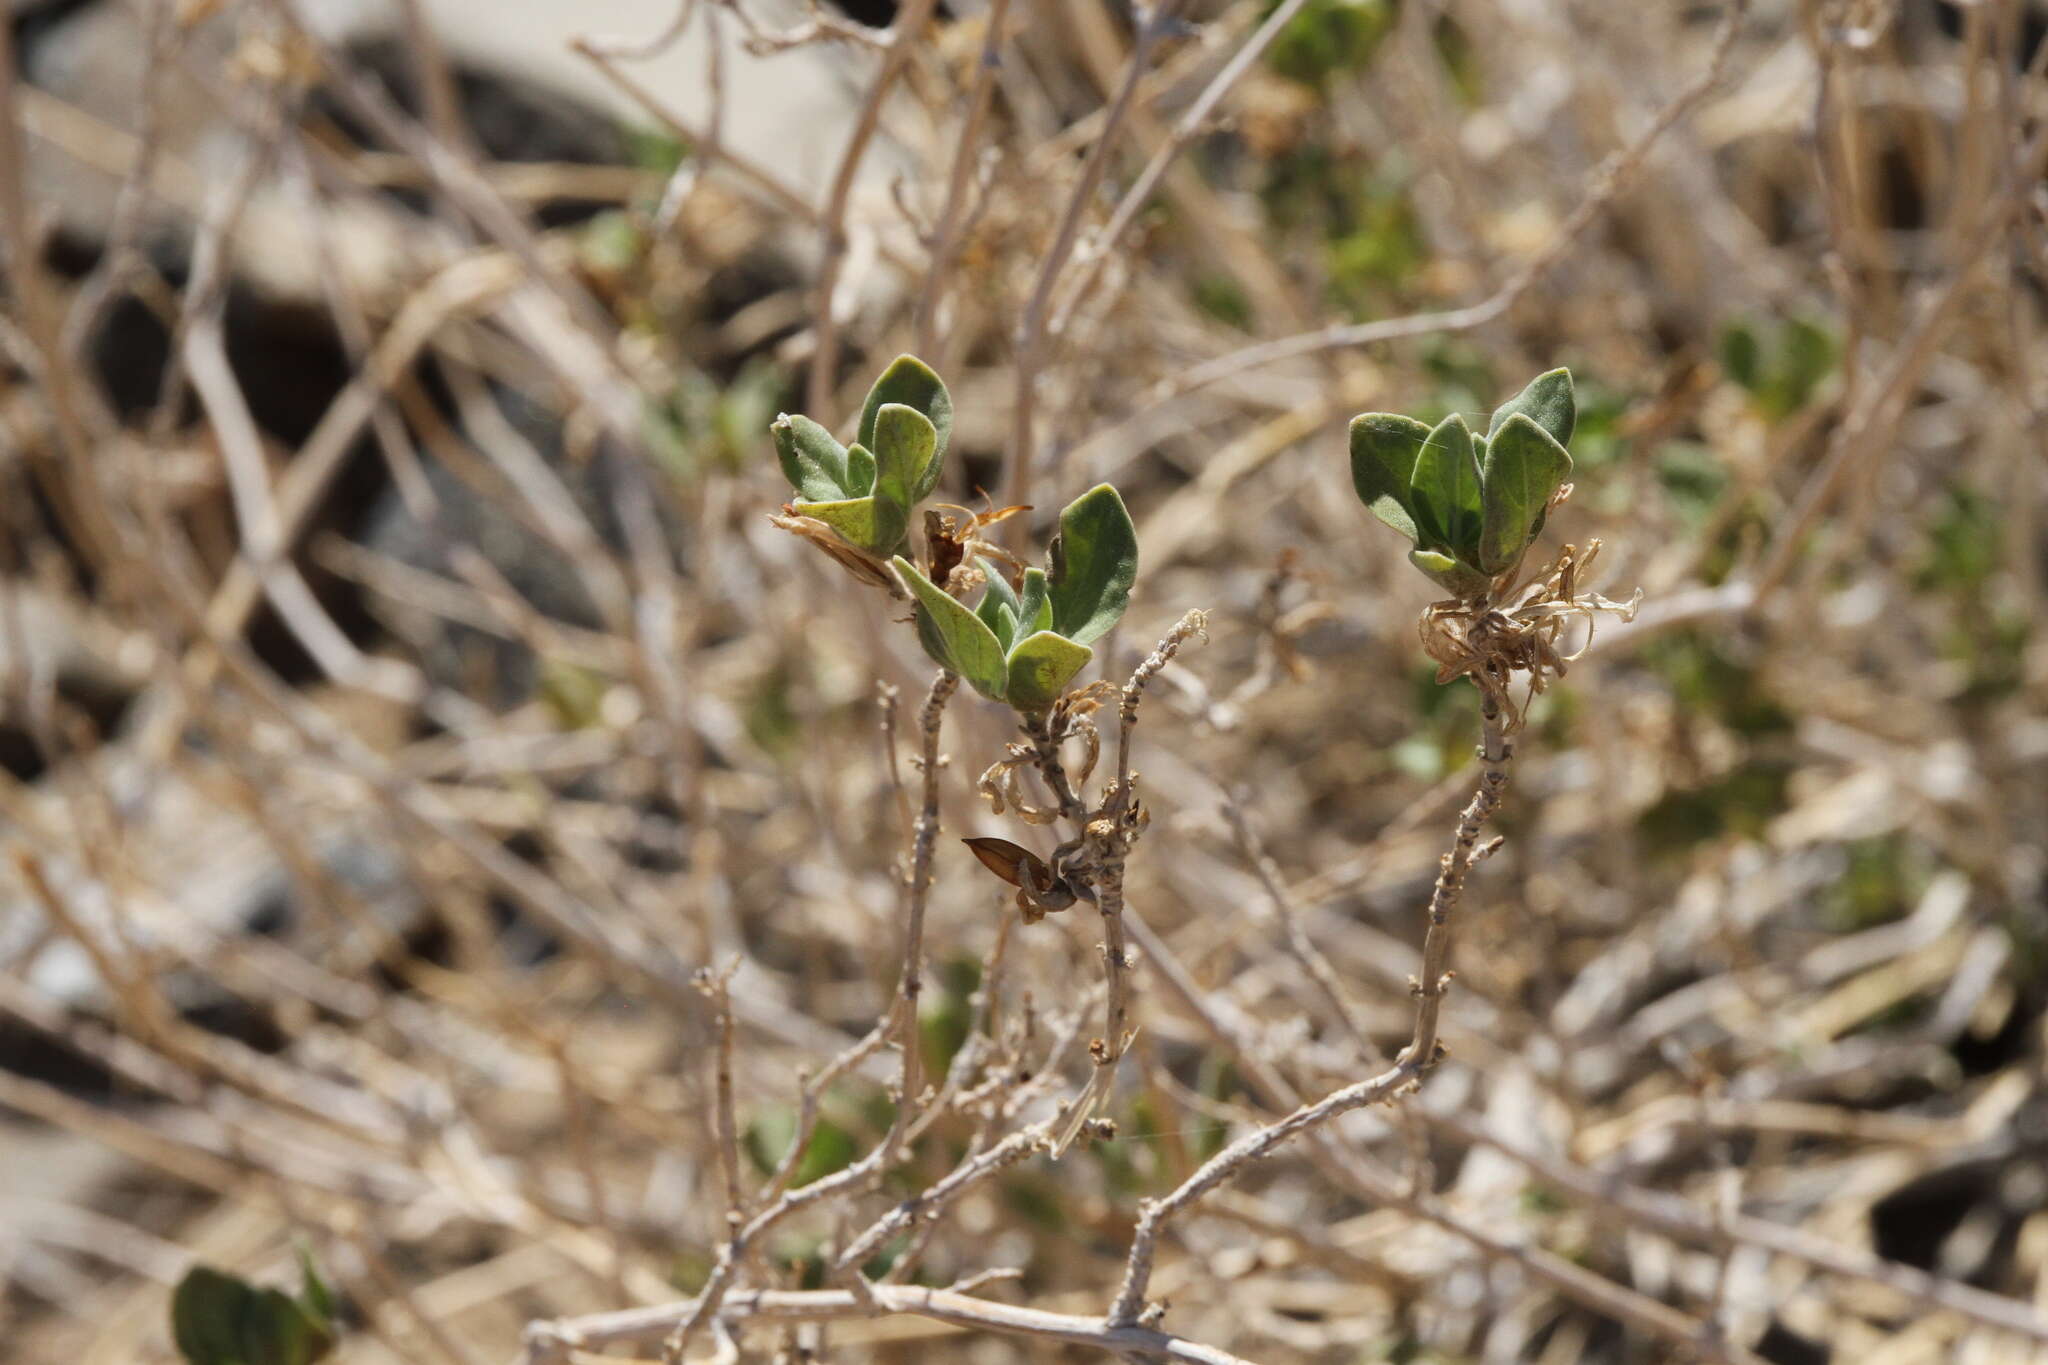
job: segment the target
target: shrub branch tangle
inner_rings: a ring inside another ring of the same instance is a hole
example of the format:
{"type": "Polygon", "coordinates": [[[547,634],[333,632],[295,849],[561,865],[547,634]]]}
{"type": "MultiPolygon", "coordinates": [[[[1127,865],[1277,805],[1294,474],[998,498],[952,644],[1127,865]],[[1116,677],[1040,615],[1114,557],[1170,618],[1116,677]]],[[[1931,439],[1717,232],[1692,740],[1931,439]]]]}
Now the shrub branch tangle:
{"type": "Polygon", "coordinates": [[[2043,256],[2031,240],[2048,65],[2019,5],[1646,7],[1621,26],[1560,6],[1249,0],[1199,6],[902,5],[888,30],[824,15],[773,31],[762,0],[677,0],[659,36],[577,44],[599,76],[664,124],[619,167],[504,159],[493,83],[460,6],[399,17],[424,116],[283,0],[234,6],[89,5],[0,38],[0,972],[0,1168],[1,1314],[24,1362],[127,1358],[504,1360],[528,1320],[534,1357],[837,1359],[1367,1357],[1750,1360],[1816,1342],[1918,1365],[2034,1358],[2048,1219],[2029,1201],[2041,1064],[2039,478],[2043,256]],[[1323,432],[1391,394],[1429,419],[1380,418],[1363,480],[1435,587],[1420,639],[1449,687],[1403,689],[1406,630],[1287,562],[1361,557],[1296,490],[1323,432]],[[854,617],[941,618],[897,560],[978,621],[886,716],[889,780],[875,783],[853,631],[762,527],[762,429],[806,378],[784,524],[876,593],[854,617]],[[1039,621],[1060,505],[1111,471],[1144,531],[1143,638],[1039,621]],[[1599,357],[1566,442],[1581,481],[1566,553],[1549,531],[1510,573],[1515,530],[1560,463],[1528,429],[1476,418],[1527,355],[1599,357]],[[1600,677],[1528,715],[1582,633],[1595,530],[1626,525],[1625,573],[1657,607],[1602,642],[1600,677]],[[1220,608],[1199,678],[1130,673],[1183,595],[1220,608]],[[1038,514],[932,507],[970,438],[1038,514]],[[845,84],[839,146],[763,146],[764,114],[845,84]],[[1016,914],[978,915],[950,831],[1018,895],[1016,914]],[[134,100],[70,57],[107,35],[141,57],[134,100]],[[1490,854],[1505,800],[1540,812],[1512,879],[1490,854]],[[958,433],[921,365],[865,383],[909,337],[962,399],[958,433]],[[1242,774],[1237,858],[1199,823],[1242,774]],[[946,805],[986,767],[1000,821],[946,805]],[[293,1233],[316,1247],[333,1302],[290,1265],[293,1233]],[[435,543],[398,549],[388,512],[435,543]]]}
{"type": "MultiPolygon", "coordinates": [[[[1603,612],[1632,617],[1635,607],[1580,590],[1578,577],[1599,549],[1567,547],[1525,582],[1522,567],[1550,512],[1568,497],[1575,399],[1568,371],[1543,374],[1497,411],[1483,437],[1454,416],[1432,428],[1396,414],[1366,413],[1351,423],[1351,470],[1361,502],[1414,543],[1410,561],[1456,595],[1430,605],[1419,620],[1420,637],[1444,684],[1468,677],[1480,693],[1479,787],[1459,817],[1429,898],[1410,1041],[1388,1068],[1234,1139],[1165,1196],[1142,1203],[1120,1283],[1102,1319],[1057,1322],[952,1292],[883,1297],[861,1270],[864,1259],[992,1173],[1044,1149],[1058,1156],[1093,1125],[1105,1137],[1115,1130],[1097,1118],[1131,1037],[1131,970],[1123,896],[1124,863],[1147,821],[1129,756],[1143,689],[1207,623],[1203,612],[1187,612],[1120,689],[1066,688],[1123,612],[1136,576],[1137,540],[1120,498],[1104,484],[1065,509],[1044,569],[1025,567],[978,536],[1004,514],[926,519],[925,568],[900,554],[912,507],[817,518],[818,504],[794,504],[777,523],[808,539],[862,581],[885,586],[876,557],[881,550],[913,606],[920,643],[942,667],[921,715],[923,802],[912,844],[905,959],[895,1014],[861,1048],[886,1031],[905,1052],[896,1118],[883,1142],[864,1160],[795,1194],[785,1193],[735,1232],[703,1293],[682,1307],[551,1324],[535,1331],[532,1359],[673,1326],[668,1360],[724,1307],[768,1313],[768,1297],[733,1297],[735,1271],[751,1242],[815,1191],[870,1182],[898,1157],[921,1096],[914,1060],[923,913],[937,828],[938,715],[957,680],[1018,710],[1024,734],[979,782],[994,811],[1073,831],[1047,858],[999,837],[965,840],[983,864],[1016,888],[1016,906],[1027,925],[1087,900],[1099,908],[1104,929],[1104,1032],[1089,1045],[1095,1067],[1087,1084],[1043,1119],[987,1147],[856,1235],[831,1266],[851,1289],[845,1298],[786,1296],[789,1311],[916,1312],[999,1331],[1044,1335],[1147,1358],[1220,1361],[1231,1356],[1154,1333],[1166,1310],[1147,1295],[1162,1238],[1172,1221],[1293,1138],[1369,1105],[1394,1102],[1420,1084],[1441,1057],[1440,1018],[1449,980],[1455,919],[1471,869],[1499,845],[1484,830],[1502,804],[1523,712],[1510,690],[1539,691],[1577,656],[1559,648],[1563,630],[1603,612]],[[1108,695],[1116,699],[1118,728],[1112,774],[1092,810],[1081,793],[1102,751],[1093,716],[1108,695]],[[1027,770],[1040,776],[1054,804],[1036,805],[1019,779],[1027,770]],[[1078,769],[1063,756],[1070,741],[1084,745],[1078,769]],[[986,591],[972,610],[960,598],[978,586],[986,591]]],[[[895,483],[866,477],[865,441],[843,453],[817,425],[784,416],[774,425],[785,468],[801,492],[810,467],[854,470],[831,490],[848,502],[887,487],[931,486],[944,440],[908,439],[895,483]]],[[[861,423],[889,444],[886,392],[915,392],[925,410],[952,414],[944,385],[917,361],[904,356],[875,385],[861,423]]]]}

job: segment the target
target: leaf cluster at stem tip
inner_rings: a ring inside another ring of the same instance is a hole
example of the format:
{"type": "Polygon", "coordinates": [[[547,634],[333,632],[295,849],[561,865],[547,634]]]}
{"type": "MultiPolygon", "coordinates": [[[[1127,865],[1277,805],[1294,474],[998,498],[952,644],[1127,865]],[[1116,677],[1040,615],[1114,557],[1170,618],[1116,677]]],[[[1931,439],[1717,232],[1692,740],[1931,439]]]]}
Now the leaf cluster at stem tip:
{"type": "Polygon", "coordinates": [[[896,572],[915,600],[919,635],[928,654],[986,696],[1031,714],[1049,709],[1092,656],[1091,644],[1109,631],[1123,615],[1138,570],[1135,526],[1118,492],[1106,482],[1086,492],[1062,510],[1045,569],[1027,568],[1014,586],[999,566],[984,558],[979,562],[989,586],[979,605],[972,610],[934,583],[906,557],[894,558],[896,572]]]}
{"type": "Polygon", "coordinates": [[[1515,574],[1573,466],[1566,449],[1576,420],[1571,372],[1560,367],[1539,376],[1494,413],[1485,435],[1474,434],[1460,414],[1452,414],[1433,428],[1405,415],[1362,413],[1349,426],[1353,483],[1360,499],[1381,520],[1413,541],[1410,562],[1461,599],[1484,594],[1495,581],[1515,574]]]}
{"type": "Polygon", "coordinates": [[[854,445],[844,448],[823,425],[803,415],[779,414],[771,429],[781,466],[798,496],[793,505],[797,513],[822,521],[846,541],[871,556],[888,557],[905,547],[912,510],[938,483],[953,424],[953,401],[944,383],[926,364],[911,355],[899,356],[873,384],[864,403],[854,445]]]}

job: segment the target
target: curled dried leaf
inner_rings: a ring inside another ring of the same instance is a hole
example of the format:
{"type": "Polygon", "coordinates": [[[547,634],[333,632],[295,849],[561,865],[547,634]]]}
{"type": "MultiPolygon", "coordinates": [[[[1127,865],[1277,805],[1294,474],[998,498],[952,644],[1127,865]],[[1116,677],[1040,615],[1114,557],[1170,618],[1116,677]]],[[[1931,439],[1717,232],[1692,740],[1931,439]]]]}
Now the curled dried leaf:
{"type": "Polygon", "coordinates": [[[1529,697],[1539,694],[1590,646],[1595,622],[1602,613],[1632,621],[1643,597],[1640,589],[1625,603],[1580,588],[1580,580],[1599,553],[1601,541],[1590,541],[1583,554],[1570,544],[1511,601],[1495,608],[1466,598],[1439,602],[1426,609],[1418,624],[1424,652],[1437,663],[1439,684],[1469,675],[1500,711],[1507,734],[1520,729],[1524,714],[1509,694],[1508,682],[1517,671],[1527,675],[1529,697]],[[1558,644],[1566,629],[1581,621],[1588,627],[1585,639],[1568,654],[1558,644]]]}
{"type": "Polygon", "coordinates": [[[785,505],[783,514],[770,514],[770,523],[811,543],[864,584],[882,587],[899,599],[904,597],[903,589],[885,561],[863,551],[846,540],[824,521],[796,513],[792,507],[785,505]]]}

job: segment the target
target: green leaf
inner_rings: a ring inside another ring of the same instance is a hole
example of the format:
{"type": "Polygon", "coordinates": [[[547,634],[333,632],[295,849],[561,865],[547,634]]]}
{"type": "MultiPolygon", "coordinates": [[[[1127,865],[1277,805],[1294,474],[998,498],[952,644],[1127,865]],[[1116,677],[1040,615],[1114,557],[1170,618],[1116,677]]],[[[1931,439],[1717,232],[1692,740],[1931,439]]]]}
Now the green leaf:
{"type": "Polygon", "coordinates": [[[196,1264],[175,1287],[170,1305],[174,1341],[181,1354],[194,1365],[236,1365],[240,1360],[240,1324],[245,1320],[256,1291],[244,1281],[196,1264]]]}
{"type": "Polygon", "coordinates": [[[1804,407],[1811,399],[1814,392],[1836,364],[1836,341],[1829,332],[1809,320],[1795,317],[1786,322],[1782,339],[1784,379],[1782,404],[1787,415],[1804,407]]]}
{"type": "Polygon", "coordinates": [[[847,453],[824,427],[802,415],[780,414],[770,427],[785,476],[801,497],[807,500],[825,502],[847,497],[847,453]]]}
{"type": "Polygon", "coordinates": [[[1007,700],[1019,710],[1029,712],[1043,711],[1057,701],[1073,678],[1092,659],[1092,649],[1048,630],[1040,630],[1021,639],[1010,651],[1007,662],[1007,700]]]}
{"type": "Polygon", "coordinates": [[[1483,522],[1478,568],[1497,575],[1514,567],[1521,559],[1550,500],[1572,470],[1570,454],[1527,414],[1516,412],[1493,434],[1481,463],[1483,522]]]}
{"type": "Polygon", "coordinates": [[[333,1340],[327,1329],[311,1320],[295,1300],[277,1289],[262,1289],[256,1295],[242,1333],[244,1358],[251,1365],[311,1365],[332,1351],[333,1340]]]}
{"type": "Polygon", "coordinates": [[[1761,380],[1761,346],[1755,330],[1747,324],[1739,322],[1728,326],[1721,335],[1718,349],[1721,368],[1737,384],[1752,393],[1759,388],[1761,380]]]}
{"type": "Polygon", "coordinates": [[[1447,550],[1461,560],[1476,558],[1482,521],[1479,468],[1469,429],[1460,414],[1453,413],[1430,432],[1416,461],[1411,487],[1411,504],[1425,548],[1447,550]]]}
{"type": "MultiPolygon", "coordinates": [[[[790,1183],[796,1189],[850,1165],[857,1153],[857,1142],[844,1126],[823,1115],[815,1121],[809,1144],[795,1164],[790,1183]]],[[[753,1165],[765,1176],[777,1169],[795,1140],[798,1126],[796,1112],[785,1107],[770,1108],[748,1123],[739,1141],[753,1165]]]]}
{"type": "MultiPolygon", "coordinates": [[[[174,1290],[171,1307],[173,1337],[179,1351],[191,1365],[312,1365],[330,1352],[335,1341],[329,1328],[298,1302],[276,1289],[259,1289],[237,1277],[202,1266],[193,1267],[174,1290]]],[[[323,1285],[315,1299],[328,1302],[323,1285]]],[[[309,1296],[317,1279],[308,1283],[309,1296]]]]}
{"type": "Polygon", "coordinates": [[[1049,593],[1055,631],[1078,644],[1091,644],[1112,628],[1124,613],[1137,571],[1136,529],[1118,492],[1106,482],[1083,494],[1061,512],[1060,529],[1050,548],[1049,593]]]}
{"type": "Polygon", "coordinates": [[[1003,648],[1007,650],[1013,638],[1012,629],[1020,614],[1020,600],[999,567],[984,557],[979,564],[987,577],[988,588],[976,610],[976,614],[996,635],[1003,648]],[[1002,611],[1005,607],[1009,612],[1010,629],[1006,629],[1002,623],[1002,611]]]}
{"type": "Polygon", "coordinates": [[[1488,429],[1488,439],[1503,428],[1508,419],[1516,415],[1525,415],[1561,447],[1568,446],[1575,427],[1576,413],[1572,376],[1567,368],[1558,368],[1536,377],[1515,397],[1495,410],[1488,429]]]}
{"type": "Polygon", "coordinates": [[[1484,590],[1490,582],[1488,576],[1457,561],[1448,555],[1433,550],[1417,549],[1409,553],[1411,563],[1456,596],[1463,597],[1473,595],[1484,590]]]}
{"type": "Polygon", "coordinates": [[[877,474],[877,461],[869,448],[857,442],[847,450],[845,485],[847,497],[865,497],[874,493],[877,474]]]}
{"type": "Polygon", "coordinates": [[[1025,635],[1052,628],[1053,616],[1045,572],[1035,568],[1027,568],[1023,575],[1023,587],[1016,613],[1021,633],[1025,635]]]}
{"type": "Polygon", "coordinates": [[[887,404],[901,404],[923,415],[934,429],[934,451],[913,482],[911,505],[929,495],[937,483],[952,429],[953,406],[949,391],[936,373],[915,357],[906,354],[898,357],[876,380],[865,400],[858,430],[859,442],[877,450],[877,432],[880,410],[887,404]]]}
{"type": "Polygon", "coordinates": [[[301,1242],[295,1249],[302,1276],[302,1288],[297,1301],[309,1318],[323,1327],[330,1327],[336,1315],[336,1302],[332,1291],[321,1275],[310,1250],[301,1242]]]}
{"type": "Polygon", "coordinates": [[[1353,419],[1349,427],[1352,474],[1358,497],[1380,520],[1413,540],[1419,539],[1418,528],[1410,503],[1410,491],[1417,459],[1430,433],[1426,425],[1412,418],[1390,413],[1365,413],[1353,419]]]}
{"type": "Polygon", "coordinates": [[[798,513],[824,521],[848,542],[873,555],[890,555],[902,544],[907,528],[907,517],[904,509],[886,500],[871,496],[832,502],[801,502],[794,504],[798,513]]]}
{"type": "Polygon", "coordinates": [[[874,492],[899,504],[907,511],[922,496],[916,489],[919,480],[936,455],[937,439],[935,426],[916,409],[890,402],[879,409],[875,425],[876,477],[874,492]]]}
{"type": "Polygon", "coordinates": [[[928,580],[909,560],[899,556],[892,561],[900,578],[919,604],[920,638],[935,661],[961,675],[978,691],[992,700],[1004,700],[1007,671],[1003,650],[993,630],[984,620],[928,580]]]}

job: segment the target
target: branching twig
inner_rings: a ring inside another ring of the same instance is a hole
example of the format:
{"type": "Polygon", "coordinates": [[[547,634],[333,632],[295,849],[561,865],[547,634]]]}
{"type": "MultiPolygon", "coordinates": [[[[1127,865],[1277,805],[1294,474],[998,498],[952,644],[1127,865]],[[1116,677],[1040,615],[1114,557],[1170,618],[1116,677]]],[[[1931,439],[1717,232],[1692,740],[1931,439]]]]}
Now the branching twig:
{"type": "Polygon", "coordinates": [[[817,335],[807,382],[808,411],[821,414],[829,411],[837,366],[839,341],[838,299],[840,275],[847,249],[847,215],[858,169],[877,130],[886,99],[907,63],[913,39],[924,30],[936,7],[936,0],[904,0],[888,33],[887,47],[857,115],[828,193],[821,219],[824,249],[816,287],[817,335]]]}
{"type": "MultiPolygon", "coordinates": [[[[1258,343],[1188,368],[1176,376],[1155,406],[1247,372],[1296,357],[1443,332],[1468,331],[1503,317],[1517,302],[1566,258],[1576,241],[1630,181],[1660,137],[1695,108],[1721,81],[1747,8],[1747,0],[1732,0],[1705,71],[1666,105],[1638,138],[1594,171],[1587,194],[1541,250],[1482,302],[1460,308],[1359,323],[1341,323],[1273,341],[1258,343]]],[[[1138,424],[1150,414],[1141,410],[1123,421],[1138,424]]]]}
{"type": "Polygon", "coordinates": [[[1429,906],[1412,1038],[1393,1066],[1371,1078],[1337,1091],[1231,1143],[1168,1195],[1142,1205],[1123,1280],[1108,1316],[1113,1323],[1139,1322],[1160,1233],[1167,1221],[1294,1136],[1356,1109],[1395,1098],[1410,1085],[1419,1082],[1439,1059],[1437,1037],[1442,998],[1448,983],[1452,922],[1482,829],[1499,806],[1507,781],[1507,765],[1513,753],[1496,689],[1482,688],[1481,784],[1457,825],[1451,850],[1444,855],[1429,906]]]}
{"type": "MultiPolygon", "coordinates": [[[[1106,171],[1108,161],[1153,53],[1178,11],[1180,0],[1160,0],[1137,11],[1135,38],[1123,80],[1106,113],[1094,145],[1071,194],[1018,323],[1015,336],[1013,411],[1006,502],[1012,505],[1029,504],[1034,468],[1034,422],[1036,391],[1052,296],[1077,241],[1083,217],[1106,171]]],[[[1008,528],[1012,547],[1021,544],[1029,529],[1020,517],[1008,528]]]]}
{"type": "Polygon", "coordinates": [[[934,678],[920,713],[922,803],[915,827],[909,873],[904,949],[897,1005],[896,1041],[902,1053],[901,1092],[894,1122],[884,1145],[884,1165],[892,1161],[916,1114],[923,1085],[919,1012],[923,982],[922,969],[924,926],[932,875],[932,863],[939,827],[939,776],[941,764],[938,742],[944,708],[959,685],[959,675],[943,669],[934,678]]]}
{"type": "MultiPolygon", "coordinates": [[[[1147,1327],[1109,1323],[1100,1319],[996,1303],[946,1290],[894,1285],[872,1285],[863,1294],[852,1290],[754,1291],[730,1296],[729,1313],[757,1319],[827,1321],[874,1316],[878,1313],[914,1315],[975,1329],[1093,1348],[1117,1355],[1202,1365],[1251,1365],[1240,1357],[1147,1327]]],[[[569,1352],[621,1343],[657,1340],[679,1319],[697,1316],[701,1300],[539,1324],[529,1327],[524,1365],[550,1365],[570,1359],[569,1352]]]]}

